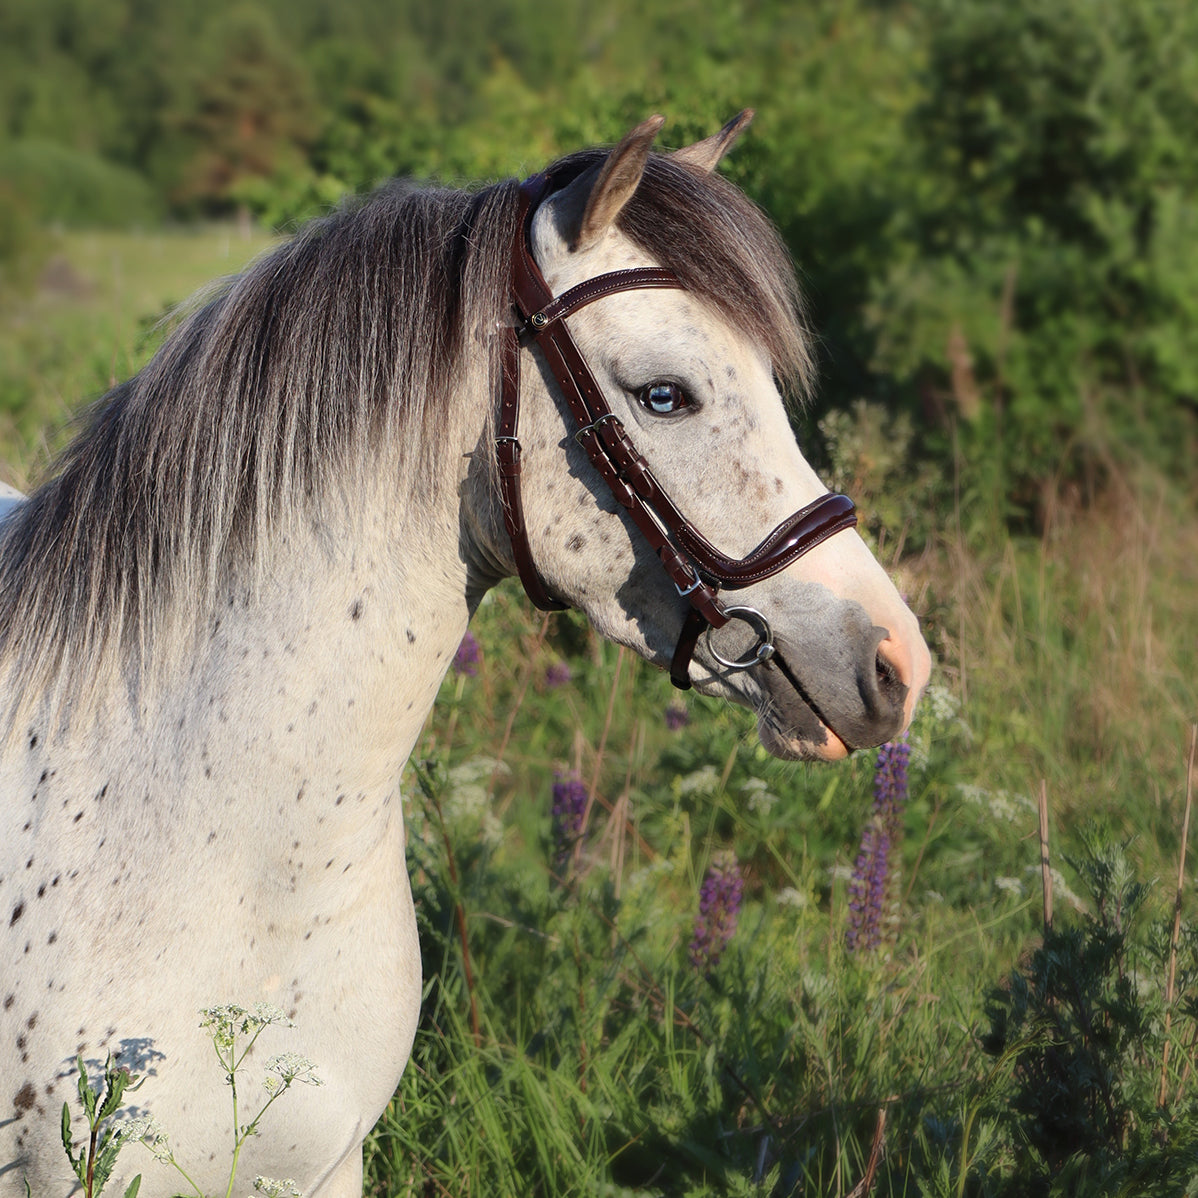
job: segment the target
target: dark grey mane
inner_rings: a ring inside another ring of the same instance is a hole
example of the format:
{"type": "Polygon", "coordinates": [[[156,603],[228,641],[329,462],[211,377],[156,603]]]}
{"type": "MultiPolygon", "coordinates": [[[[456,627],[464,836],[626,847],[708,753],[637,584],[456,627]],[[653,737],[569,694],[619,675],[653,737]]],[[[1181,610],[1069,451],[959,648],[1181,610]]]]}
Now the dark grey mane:
{"type": "MultiPolygon", "coordinates": [[[[508,312],[508,263],[516,212],[516,183],[509,180],[476,192],[421,189],[393,182],[362,203],[318,221],[231,281],[179,326],[143,371],[104,397],[49,479],[6,523],[0,541],[0,650],[10,715],[59,682],[74,690],[123,660],[142,665],[156,642],[164,613],[185,608],[192,623],[206,617],[231,572],[247,563],[275,523],[305,505],[318,505],[332,481],[367,465],[380,444],[402,462],[413,497],[436,486],[437,430],[468,356],[490,352],[489,379],[498,379],[498,339],[486,335],[508,312]]],[[[627,235],[768,351],[778,372],[805,386],[810,368],[791,263],[771,225],[739,190],[653,155],[641,186],[618,222],[627,235]]],[[[602,151],[586,151],[562,162],[583,169],[602,160],[602,151]]]]}

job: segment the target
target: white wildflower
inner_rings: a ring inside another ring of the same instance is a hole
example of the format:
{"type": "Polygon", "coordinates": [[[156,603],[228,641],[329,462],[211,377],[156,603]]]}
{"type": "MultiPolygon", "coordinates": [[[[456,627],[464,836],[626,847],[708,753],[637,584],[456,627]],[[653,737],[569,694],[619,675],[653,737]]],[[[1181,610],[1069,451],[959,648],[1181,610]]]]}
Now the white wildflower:
{"type": "Polygon", "coordinates": [[[667,877],[675,873],[675,863],[670,859],[662,857],[628,873],[627,883],[629,892],[635,894],[648,887],[655,886],[658,878],[663,876],[667,877]]]}
{"type": "Polygon", "coordinates": [[[908,767],[909,774],[925,774],[930,762],[930,750],[925,736],[915,735],[909,738],[907,743],[909,748],[908,767]]]}
{"type": "Polygon", "coordinates": [[[293,1081],[316,1086],[322,1085],[323,1081],[314,1072],[316,1067],[314,1062],[298,1053],[289,1051],[272,1056],[265,1065],[265,1070],[268,1076],[267,1087],[272,1093],[279,1092],[277,1080],[272,1091],[270,1079],[272,1075],[285,1086],[290,1085],[293,1081]]]}
{"type": "Polygon", "coordinates": [[[131,1142],[140,1141],[159,1161],[170,1164],[174,1159],[165,1130],[154,1116],[145,1115],[123,1121],[116,1130],[116,1134],[122,1142],[131,1142]]]}
{"type": "Polygon", "coordinates": [[[252,1027],[263,1026],[275,1024],[287,1027],[294,1027],[293,1023],[280,1008],[272,1004],[264,1002],[258,1002],[253,1005],[249,1014],[249,1021],[252,1027]]]}
{"type": "Polygon", "coordinates": [[[254,1182],[254,1189],[268,1198],[301,1198],[301,1193],[293,1179],[275,1179],[257,1175],[254,1182]]]}
{"type": "Polygon", "coordinates": [[[683,795],[692,793],[711,794],[719,788],[719,774],[713,765],[707,764],[698,770],[677,779],[675,784],[679,794],[683,795]]]}
{"type": "Polygon", "coordinates": [[[917,710],[916,727],[924,736],[934,739],[943,733],[954,730],[968,742],[972,741],[972,730],[960,713],[961,704],[959,698],[943,685],[933,684],[926,689],[917,710]]]}
{"type": "Polygon", "coordinates": [[[956,718],[960,709],[960,700],[946,687],[936,684],[926,687],[919,710],[925,717],[938,724],[946,725],[956,718]]]}
{"type": "Polygon", "coordinates": [[[487,846],[493,848],[499,845],[503,838],[503,824],[494,811],[489,808],[483,814],[480,825],[480,834],[483,841],[487,846]]]}
{"type": "Polygon", "coordinates": [[[218,1045],[226,1047],[231,1045],[236,1034],[253,1034],[268,1025],[294,1026],[281,1009],[271,1003],[257,1002],[250,1009],[236,1004],[223,1004],[200,1009],[201,1027],[209,1030],[218,1045]]]}
{"type": "Polygon", "coordinates": [[[1014,895],[1020,897],[1024,894],[1024,887],[1022,882],[1018,878],[1006,876],[999,876],[994,879],[994,884],[997,889],[1014,895]]]}
{"type": "Polygon", "coordinates": [[[797,909],[805,909],[809,904],[809,896],[794,887],[785,887],[777,895],[777,902],[781,905],[793,907],[797,909]]]}
{"type": "Polygon", "coordinates": [[[767,784],[762,779],[750,778],[742,787],[742,793],[747,794],[747,806],[750,811],[763,816],[768,815],[772,808],[779,800],[778,796],[769,791],[767,784]]]}
{"type": "Polygon", "coordinates": [[[501,831],[497,821],[488,827],[488,817],[493,815],[488,793],[493,775],[509,772],[508,767],[489,757],[477,757],[448,770],[442,807],[446,821],[452,826],[465,822],[482,822],[485,837],[496,840],[501,831]]]}
{"type": "Polygon", "coordinates": [[[1015,795],[1001,789],[991,790],[970,784],[958,784],[957,791],[962,799],[974,806],[982,808],[996,819],[1006,823],[1025,825],[1030,817],[1034,818],[1037,806],[1029,796],[1015,795]]]}
{"type": "MultiPolygon", "coordinates": [[[[1088,913],[1088,905],[1084,899],[1076,894],[1069,886],[1058,870],[1050,867],[1050,872],[1054,897],[1068,903],[1077,911],[1081,913],[1088,913]]],[[[1025,873],[1037,880],[1030,883],[1033,887],[1039,884],[1042,877],[1042,870],[1040,864],[1033,864],[1025,867],[1025,873]]]]}

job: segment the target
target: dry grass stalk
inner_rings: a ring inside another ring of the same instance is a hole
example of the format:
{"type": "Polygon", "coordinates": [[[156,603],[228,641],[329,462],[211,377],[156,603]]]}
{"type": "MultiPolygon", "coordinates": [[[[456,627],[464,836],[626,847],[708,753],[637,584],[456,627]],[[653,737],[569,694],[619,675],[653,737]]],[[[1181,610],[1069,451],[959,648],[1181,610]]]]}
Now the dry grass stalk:
{"type": "Polygon", "coordinates": [[[871,1149],[864,1177],[850,1192],[847,1198],[867,1198],[872,1192],[877,1171],[885,1152],[885,1129],[887,1114],[885,1106],[879,1108],[871,1149]]]}

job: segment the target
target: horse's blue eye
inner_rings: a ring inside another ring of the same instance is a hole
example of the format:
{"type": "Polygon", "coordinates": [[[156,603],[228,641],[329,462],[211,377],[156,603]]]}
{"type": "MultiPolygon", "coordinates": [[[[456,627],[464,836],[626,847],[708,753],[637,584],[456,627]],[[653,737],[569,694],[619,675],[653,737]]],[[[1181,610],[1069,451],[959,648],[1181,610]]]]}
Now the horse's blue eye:
{"type": "Polygon", "coordinates": [[[638,397],[643,406],[656,414],[668,415],[690,405],[686,395],[675,382],[661,382],[652,384],[641,391],[638,397]]]}

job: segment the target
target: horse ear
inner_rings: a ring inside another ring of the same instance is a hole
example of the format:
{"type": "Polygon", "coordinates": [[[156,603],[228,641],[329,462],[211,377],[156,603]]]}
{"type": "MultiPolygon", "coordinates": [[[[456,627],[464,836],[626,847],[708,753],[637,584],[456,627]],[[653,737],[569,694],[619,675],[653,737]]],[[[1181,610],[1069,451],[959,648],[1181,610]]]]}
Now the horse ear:
{"type": "Polygon", "coordinates": [[[730,121],[715,135],[673,152],[670,156],[674,161],[711,173],[752,120],[755,114],[754,109],[744,109],[730,121]]]}
{"type": "Polygon", "coordinates": [[[662,115],[654,115],[631,130],[609,154],[590,190],[577,233],[570,241],[574,249],[584,249],[596,242],[614,222],[639,185],[652,143],[665,120],[662,115]]]}

